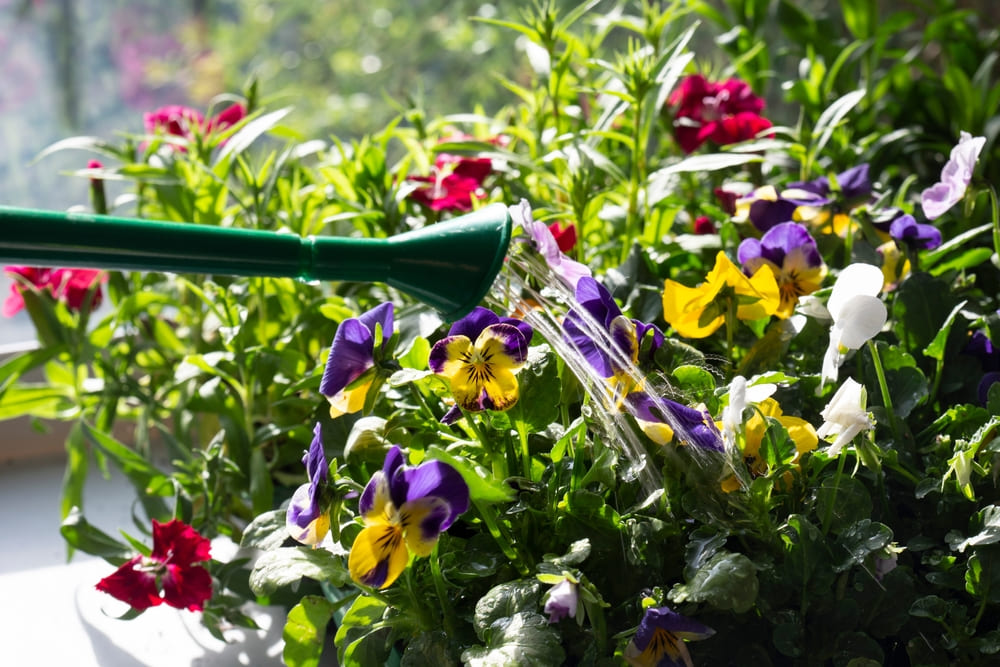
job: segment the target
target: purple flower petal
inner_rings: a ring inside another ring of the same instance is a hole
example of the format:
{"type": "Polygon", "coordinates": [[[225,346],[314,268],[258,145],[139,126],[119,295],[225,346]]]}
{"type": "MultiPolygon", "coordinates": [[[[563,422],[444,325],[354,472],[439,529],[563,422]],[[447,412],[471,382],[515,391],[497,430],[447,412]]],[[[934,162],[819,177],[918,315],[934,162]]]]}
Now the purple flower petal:
{"type": "Polygon", "coordinates": [[[963,198],[973,175],[974,168],[986,141],[985,137],[972,137],[969,133],[962,131],[959,142],[952,150],[949,159],[942,171],[940,182],[924,190],[921,196],[921,202],[924,214],[930,220],[937,218],[963,198]]]}
{"type": "MultiPolygon", "coordinates": [[[[461,474],[450,465],[436,460],[429,460],[413,468],[404,469],[403,474],[407,483],[406,502],[413,502],[426,497],[438,498],[446,502],[449,512],[444,516],[433,519],[439,533],[452,525],[456,518],[467,510],[470,502],[469,489],[461,474]]],[[[432,516],[437,516],[432,513],[424,522],[430,521],[432,516]]]]}
{"type": "Polygon", "coordinates": [[[343,321],[337,329],[321,382],[320,391],[324,396],[334,396],[374,365],[374,339],[371,330],[354,317],[343,321]]]}
{"type": "Polygon", "coordinates": [[[891,237],[914,249],[932,249],[941,245],[942,239],[940,231],[932,225],[917,223],[912,215],[905,214],[898,217],[891,223],[889,231],[891,237]]]}
{"type": "Polygon", "coordinates": [[[499,323],[500,319],[498,315],[488,308],[477,306],[468,315],[453,323],[449,330],[449,336],[465,335],[470,341],[475,341],[483,330],[488,326],[499,323]]]}
{"type": "Polygon", "coordinates": [[[380,324],[383,334],[384,339],[388,339],[392,335],[394,327],[394,307],[392,302],[385,302],[366,312],[358,316],[357,320],[374,335],[376,324],[380,324]]]}
{"type": "Polygon", "coordinates": [[[326,481],[328,474],[328,468],[322,443],[321,424],[317,423],[314,428],[314,437],[307,452],[304,456],[302,460],[306,468],[308,477],[314,488],[320,482],[326,481]]]}
{"type": "Polygon", "coordinates": [[[750,204],[748,215],[751,222],[758,230],[765,232],[778,224],[792,220],[795,211],[800,204],[788,199],[780,198],[775,201],[764,199],[759,199],[750,204]]]}
{"type": "Polygon", "coordinates": [[[709,415],[698,410],[665,398],[652,396],[644,392],[634,392],[626,398],[626,403],[634,416],[641,421],[665,423],[672,428],[676,440],[683,444],[692,444],[704,450],[722,452],[724,448],[721,434],[709,415]]]}

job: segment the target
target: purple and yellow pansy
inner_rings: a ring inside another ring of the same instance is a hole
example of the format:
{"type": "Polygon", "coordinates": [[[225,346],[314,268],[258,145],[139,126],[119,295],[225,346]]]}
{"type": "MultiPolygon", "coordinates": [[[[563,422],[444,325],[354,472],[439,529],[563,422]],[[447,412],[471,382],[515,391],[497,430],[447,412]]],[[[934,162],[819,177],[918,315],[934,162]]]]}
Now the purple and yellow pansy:
{"type": "Polygon", "coordinates": [[[429,354],[429,366],[431,371],[448,381],[453,396],[459,408],[474,412],[486,410],[504,411],[513,406],[518,398],[518,382],[514,372],[526,362],[529,343],[533,334],[532,327],[524,321],[501,317],[487,308],[477,307],[467,316],[453,323],[447,336],[434,344],[429,354]]]}
{"type": "Polygon", "coordinates": [[[348,563],[350,575],[358,583],[378,589],[389,587],[405,569],[411,553],[422,558],[431,554],[441,533],[448,529],[470,505],[469,489],[461,474],[448,464],[433,459],[412,467],[405,464],[402,450],[394,445],[388,451],[382,469],[375,472],[363,491],[359,501],[359,511],[366,526],[357,536],[351,548],[348,563]]]}
{"type": "Polygon", "coordinates": [[[780,295],[780,304],[775,312],[776,317],[787,318],[791,315],[801,296],[813,293],[819,289],[827,272],[827,268],[820,254],[815,241],[804,226],[793,222],[786,222],[777,225],[768,230],[761,239],[747,238],[738,247],[738,259],[747,274],[752,275],[765,266],[771,269],[776,279],[780,295]]]}
{"type": "Polygon", "coordinates": [[[383,303],[355,318],[346,319],[339,325],[332,344],[321,382],[320,391],[329,400],[331,418],[362,411],[369,394],[379,380],[376,365],[376,353],[379,347],[392,336],[394,323],[393,303],[383,303]]]}

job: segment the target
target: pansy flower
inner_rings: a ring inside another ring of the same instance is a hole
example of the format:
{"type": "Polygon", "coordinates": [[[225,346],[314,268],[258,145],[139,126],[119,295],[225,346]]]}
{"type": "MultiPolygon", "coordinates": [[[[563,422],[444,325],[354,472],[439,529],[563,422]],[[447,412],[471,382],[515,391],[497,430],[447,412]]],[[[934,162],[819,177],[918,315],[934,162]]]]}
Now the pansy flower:
{"type": "Polygon", "coordinates": [[[942,238],[940,231],[932,225],[918,223],[912,215],[903,214],[893,220],[889,229],[889,233],[892,238],[902,243],[912,250],[931,249],[941,246],[942,238]]]}
{"type": "Polygon", "coordinates": [[[716,257],[716,264],[707,276],[705,282],[696,287],[688,287],[672,280],[666,280],[662,299],[665,319],[681,336],[692,338],[703,338],[712,334],[725,322],[727,314],[732,306],[738,319],[747,320],[762,319],[775,313],[781,303],[780,294],[774,272],[763,266],[748,278],[721,250],[716,257]]]}
{"type": "Polygon", "coordinates": [[[921,203],[923,211],[927,219],[932,220],[943,214],[963,198],[971,180],[975,166],[986,141],[985,137],[974,137],[967,132],[961,131],[959,143],[952,149],[949,159],[942,170],[940,181],[922,192],[921,203]]]}
{"type": "Polygon", "coordinates": [[[693,663],[685,642],[705,639],[715,634],[714,630],[698,622],[683,616],[664,606],[647,608],[635,634],[624,651],[624,659],[634,667],[692,667],[693,663]]]}
{"type": "Polygon", "coordinates": [[[608,379],[614,393],[620,396],[626,395],[633,389],[630,371],[638,362],[641,347],[645,338],[650,337],[649,354],[653,354],[664,341],[662,332],[653,325],[625,317],[610,292],[601,284],[592,278],[584,277],[577,282],[575,297],[581,307],[572,309],[567,315],[563,324],[564,335],[600,377],[608,379]]]}
{"type": "Polygon", "coordinates": [[[725,451],[722,435],[708,412],[684,405],[662,397],[656,397],[646,392],[638,391],[630,394],[625,399],[626,405],[643,432],[656,444],[664,445],[676,440],[680,445],[694,446],[701,450],[720,452],[725,451]]]}
{"type": "Polygon", "coordinates": [[[862,164],[830,177],[825,176],[811,181],[790,183],[781,195],[800,203],[793,216],[793,221],[804,222],[823,233],[843,236],[848,228],[850,220],[849,211],[865,201],[871,196],[872,188],[869,176],[869,164],[862,164]]]}
{"type": "Polygon", "coordinates": [[[323,497],[328,477],[328,468],[322,443],[321,426],[318,422],[314,428],[314,437],[302,461],[306,468],[308,482],[299,486],[293,494],[286,512],[286,526],[291,537],[301,543],[314,546],[322,542],[329,531],[330,523],[328,508],[324,506],[323,497]]]}
{"type": "Polygon", "coordinates": [[[154,519],[152,523],[153,533],[153,548],[149,556],[138,555],[122,565],[112,574],[100,580],[96,588],[130,605],[133,609],[141,611],[153,606],[164,604],[180,609],[200,611],[212,594],[212,576],[202,564],[210,559],[210,542],[190,526],[176,519],[163,524],[154,519]]]}
{"type": "Polygon", "coordinates": [[[834,441],[826,451],[830,457],[837,457],[844,447],[848,444],[860,433],[875,427],[867,410],[867,392],[864,386],[852,378],[847,378],[830,400],[828,404],[821,412],[824,422],[816,433],[819,438],[825,439],[829,436],[835,436],[834,441]]]}
{"type": "Polygon", "coordinates": [[[763,266],[770,268],[776,278],[780,294],[780,305],[774,314],[784,319],[791,315],[801,296],[809,294],[819,289],[826,274],[826,268],[814,239],[802,225],[792,222],[786,222],[772,227],[761,239],[747,238],[738,247],[738,259],[749,276],[763,266]]]}
{"type": "Polygon", "coordinates": [[[330,414],[332,418],[361,411],[369,393],[382,379],[376,369],[376,343],[382,344],[392,336],[394,323],[392,302],[381,304],[357,317],[344,320],[337,329],[330,351],[320,386],[320,393],[327,397],[330,404],[330,414]]]}
{"type": "Polygon", "coordinates": [[[2,267],[5,272],[17,278],[12,281],[9,294],[3,305],[2,314],[6,317],[11,317],[24,308],[24,300],[22,292],[26,284],[40,291],[48,291],[54,299],[64,302],[71,310],[79,311],[92,293],[91,309],[98,307],[102,300],[101,288],[95,288],[95,283],[107,281],[107,274],[103,271],[87,269],[61,268],[53,269],[14,265],[2,267]]]}
{"type": "Polygon", "coordinates": [[[978,385],[977,394],[980,404],[984,405],[988,403],[989,388],[995,383],[1000,381],[1000,349],[995,348],[990,338],[984,332],[978,331],[973,333],[963,349],[962,352],[976,357],[979,361],[983,375],[978,385]]]}
{"type": "MultiPolygon", "coordinates": [[[[494,410],[503,411],[513,406],[518,398],[518,382],[514,372],[526,362],[529,343],[533,334],[531,326],[525,322],[511,318],[501,318],[488,308],[478,307],[452,325],[447,336],[434,344],[429,354],[429,366],[432,371],[448,381],[458,407],[470,411],[494,410]]],[[[449,421],[458,416],[454,414],[445,418],[449,421]]]]}
{"type": "MultiPolygon", "coordinates": [[[[523,199],[516,205],[510,206],[508,210],[514,223],[524,229],[534,248],[542,257],[547,265],[556,276],[570,287],[575,288],[580,278],[584,276],[591,276],[591,270],[586,266],[569,258],[552,231],[552,226],[547,226],[544,222],[534,221],[531,207],[528,201],[523,199]]],[[[575,244],[575,230],[573,240],[575,244]]]]}
{"type": "Polygon", "coordinates": [[[733,78],[720,82],[711,82],[698,73],[684,78],[668,99],[668,105],[675,108],[673,128],[674,136],[684,153],[691,153],[708,140],[720,146],[750,140],[772,126],[771,122],[760,115],[764,105],[763,99],[756,95],[746,82],[733,78]]]}
{"type": "Polygon", "coordinates": [[[830,341],[823,362],[820,391],[827,381],[833,382],[837,380],[839,369],[848,351],[857,349],[880,332],[887,319],[887,309],[877,295],[882,291],[884,276],[879,268],[868,264],[856,263],[844,268],[838,276],[827,304],[827,308],[833,321],[830,331],[830,341]]]}
{"type": "Polygon", "coordinates": [[[733,204],[733,213],[735,222],[744,222],[749,221],[759,232],[766,232],[776,225],[785,222],[792,221],[795,212],[801,205],[814,201],[813,199],[803,200],[792,200],[779,195],[778,191],[771,185],[767,185],[755,189],[748,194],[738,197],[733,204]]]}
{"type": "Polygon", "coordinates": [[[394,444],[387,454],[382,469],[374,474],[359,499],[359,509],[366,526],[358,535],[351,548],[348,563],[350,575],[357,582],[377,589],[386,588],[396,580],[406,567],[410,553],[423,557],[430,555],[441,533],[448,529],[460,515],[467,510],[470,502],[469,489],[461,475],[452,467],[440,461],[430,460],[413,467],[404,465],[403,451],[394,444]]]}
{"type": "Polygon", "coordinates": [[[577,618],[578,608],[583,605],[579,593],[579,584],[575,578],[565,577],[547,591],[544,607],[544,612],[549,615],[549,623],[557,623],[565,617],[577,618]]]}

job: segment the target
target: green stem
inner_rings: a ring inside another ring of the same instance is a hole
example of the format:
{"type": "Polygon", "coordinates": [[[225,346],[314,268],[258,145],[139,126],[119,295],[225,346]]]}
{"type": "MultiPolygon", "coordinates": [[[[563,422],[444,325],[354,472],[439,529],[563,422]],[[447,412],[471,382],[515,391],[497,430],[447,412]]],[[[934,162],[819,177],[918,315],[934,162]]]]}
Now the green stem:
{"type": "Polygon", "coordinates": [[[501,480],[505,479],[509,476],[506,456],[498,453],[493,440],[487,436],[476,419],[476,415],[463,410],[465,421],[468,425],[474,436],[481,444],[489,459],[494,478],[501,480]]]}
{"type": "Polygon", "coordinates": [[[522,421],[517,422],[517,431],[519,436],[520,446],[520,456],[522,464],[522,473],[525,478],[531,479],[531,457],[528,439],[528,432],[526,426],[522,421]]]}
{"type": "Polygon", "coordinates": [[[520,555],[498,522],[495,510],[492,506],[472,499],[472,501],[488,530],[506,557],[518,570],[521,576],[527,576],[531,570],[525,565],[520,555]]]}
{"type": "Polygon", "coordinates": [[[987,187],[990,198],[993,243],[995,254],[1000,258],[1000,200],[994,185],[991,182],[987,187]]]}
{"type": "Polygon", "coordinates": [[[846,453],[842,451],[838,457],[838,464],[833,487],[832,494],[822,521],[822,527],[824,536],[828,533],[831,522],[837,494],[839,489],[839,484],[842,477],[845,466],[846,458],[846,453]]]}
{"type": "Polygon", "coordinates": [[[901,442],[900,430],[893,406],[882,362],[876,345],[873,341],[869,340],[867,344],[871,355],[878,380],[883,400],[883,404],[888,416],[894,439],[898,446],[901,442]]]}
{"type": "Polygon", "coordinates": [[[445,633],[449,636],[456,636],[457,626],[455,614],[447,594],[444,578],[441,571],[438,555],[440,540],[435,545],[429,559],[430,568],[436,593],[438,597],[442,613],[443,624],[445,633]]]}

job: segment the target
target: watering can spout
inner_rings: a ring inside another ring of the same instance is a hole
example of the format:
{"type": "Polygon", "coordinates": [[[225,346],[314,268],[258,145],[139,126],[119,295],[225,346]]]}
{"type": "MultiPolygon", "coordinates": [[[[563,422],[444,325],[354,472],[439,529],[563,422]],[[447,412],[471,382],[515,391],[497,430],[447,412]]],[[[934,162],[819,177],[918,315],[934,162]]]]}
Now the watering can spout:
{"type": "Polygon", "coordinates": [[[306,280],[384,282],[435,308],[448,320],[457,319],[472,310],[485,297],[502,266],[509,245],[512,223],[506,205],[494,204],[466,215],[388,238],[302,237],[284,233],[122,218],[109,216],[0,207],[0,263],[121,270],[184,272],[246,276],[291,277],[306,280]]]}

